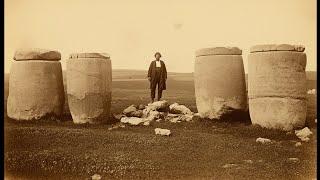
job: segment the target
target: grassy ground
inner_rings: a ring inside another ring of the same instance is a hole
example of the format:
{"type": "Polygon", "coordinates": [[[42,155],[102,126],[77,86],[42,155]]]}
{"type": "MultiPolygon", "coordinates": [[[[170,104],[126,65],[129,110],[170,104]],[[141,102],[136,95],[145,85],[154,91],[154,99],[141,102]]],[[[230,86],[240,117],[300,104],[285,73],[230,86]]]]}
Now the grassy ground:
{"type": "MultiPolygon", "coordinates": [[[[96,173],[102,175],[103,179],[311,179],[316,177],[316,127],[311,128],[314,134],[309,142],[303,144],[299,147],[294,146],[299,140],[295,135],[273,130],[264,129],[250,124],[247,119],[239,119],[235,121],[216,122],[208,120],[195,119],[191,122],[184,122],[175,124],[167,122],[154,122],[149,126],[127,127],[108,130],[113,125],[109,124],[101,125],[74,125],[69,116],[59,120],[46,120],[35,122],[17,122],[9,119],[5,119],[5,170],[6,176],[12,179],[86,179],[96,173]],[[170,129],[173,134],[169,137],[156,136],[153,130],[157,127],[170,129]],[[259,144],[254,141],[259,137],[269,138],[273,140],[273,144],[265,145],[259,144]],[[298,162],[290,162],[287,158],[299,158],[298,162]],[[223,168],[227,164],[235,164],[228,168],[223,168]]],[[[112,112],[116,114],[120,112],[126,107],[132,104],[146,104],[149,100],[148,81],[113,81],[112,112]]],[[[189,106],[192,110],[196,111],[193,82],[169,78],[168,83],[168,90],[164,92],[164,96],[170,103],[177,102],[189,106]]],[[[316,98],[310,95],[311,100],[316,98]]]]}

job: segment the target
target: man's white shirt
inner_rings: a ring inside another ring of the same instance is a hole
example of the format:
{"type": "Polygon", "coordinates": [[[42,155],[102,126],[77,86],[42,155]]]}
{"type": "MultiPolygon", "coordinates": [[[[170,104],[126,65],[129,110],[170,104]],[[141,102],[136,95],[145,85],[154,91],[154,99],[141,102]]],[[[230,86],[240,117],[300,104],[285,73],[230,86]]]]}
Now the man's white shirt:
{"type": "Polygon", "coordinates": [[[161,67],[161,63],[159,59],[159,61],[156,60],[156,67],[161,67]]]}

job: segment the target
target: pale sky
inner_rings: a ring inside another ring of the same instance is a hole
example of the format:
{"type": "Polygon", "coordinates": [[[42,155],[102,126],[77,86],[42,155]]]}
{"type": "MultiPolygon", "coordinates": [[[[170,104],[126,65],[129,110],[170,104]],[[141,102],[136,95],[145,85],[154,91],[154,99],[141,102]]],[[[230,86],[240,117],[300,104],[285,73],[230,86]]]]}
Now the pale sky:
{"type": "Polygon", "coordinates": [[[147,69],[156,51],[161,52],[169,72],[193,72],[196,49],[218,46],[236,46],[243,50],[244,67],[247,73],[247,57],[250,46],[258,44],[280,43],[293,44],[300,44],[306,46],[307,62],[307,70],[316,71],[316,0],[172,0],[67,0],[5,0],[5,72],[9,72],[15,50],[19,48],[44,48],[58,50],[62,55],[62,68],[66,68],[66,60],[71,52],[104,52],[110,54],[112,62],[112,69],[147,69]]]}

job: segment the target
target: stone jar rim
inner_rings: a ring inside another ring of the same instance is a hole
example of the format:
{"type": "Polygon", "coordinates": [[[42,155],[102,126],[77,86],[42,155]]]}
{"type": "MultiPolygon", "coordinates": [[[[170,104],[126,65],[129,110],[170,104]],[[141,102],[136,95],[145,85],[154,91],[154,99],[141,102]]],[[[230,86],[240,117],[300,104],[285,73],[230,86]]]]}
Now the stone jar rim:
{"type": "Polygon", "coordinates": [[[27,48],[25,49],[19,49],[15,51],[14,57],[13,59],[17,61],[25,61],[32,60],[49,61],[57,61],[61,60],[61,53],[55,50],[44,49],[36,48],[27,48]]]}
{"type": "Polygon", "coordinates": [[[196,57],[201,56],[218,55],[242,55],[242,50],[237,47],[212,47],[210,48],[205,48],[199,49],[195,52],[196,56],[196,57]]]}
{"type": "Polygon", "coordinates": [[[73,53],[69,55],[69,59],[74,59],[83,58],[87,59],[88,57],[88,59],[93,58],[110,59],[110,55],[106,53],[73,53]]]}
{"type": "Polygon", "coordinates": [[[261,45],[256,45],[251,47],[250,49],[250,53],[262,52],[277,51],[289,51],[300,52],[304,52],[305,48],[303,45],[299,45],[281,44],[259,44],[261,45]]]}

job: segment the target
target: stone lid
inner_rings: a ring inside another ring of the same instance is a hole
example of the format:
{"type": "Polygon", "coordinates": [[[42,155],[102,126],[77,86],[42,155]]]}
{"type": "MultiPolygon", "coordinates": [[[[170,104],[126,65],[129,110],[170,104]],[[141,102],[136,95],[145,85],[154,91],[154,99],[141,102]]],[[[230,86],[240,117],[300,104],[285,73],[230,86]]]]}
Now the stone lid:
{"type": "Polygon", "coordinates": [[[60,52],[52,50],[35,48],[31,49],[32,48],[26,49],[20,49],[16,50],[15,54],[13,59],[17,61],[24,60],[43,60],[58,61],[61,59],[61,55],[60,52]]]}
{"type": "Polygon", "coordinates": [[[251,47],[250,50],[251,53],[256,52],[276,51],[292,51],[303,52],[305,49],[305,47],[301,45],[297,45],[283,44],[264,44],[262,45],[256,45],[251,47]]]}
{"type": "Polygon", "coordinates": [[[110,59],[110,55],[106,53],[72,53],[74,54],[70,54],[69,59],[85,58],[97,58],[110,59]]]}
{"type": "Polygon", "coordinates": [[[197,58],[198,55],[199,56],[216,55],[240,55],[242,54],[242,50],[237,47],[215,47],[211,48],[204,48],[200,49],[195,52],[197,58]]]}

